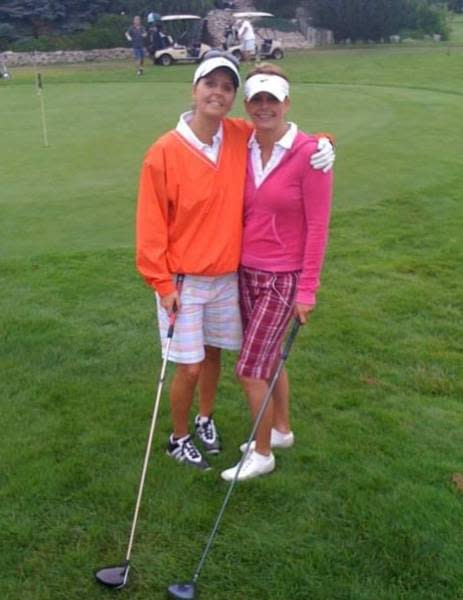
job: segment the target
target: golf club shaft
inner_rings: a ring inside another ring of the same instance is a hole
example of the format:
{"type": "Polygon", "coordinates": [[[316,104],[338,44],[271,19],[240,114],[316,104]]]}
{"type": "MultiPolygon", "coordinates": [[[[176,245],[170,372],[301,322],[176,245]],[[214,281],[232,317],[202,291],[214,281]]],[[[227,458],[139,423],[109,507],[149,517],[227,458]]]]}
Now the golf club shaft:
{"type": "Polygon", "coordinates": [[[148,439],[143,465],[139,488],[134,514],[127,552],[126,557],[126,561],[129,562],[133,543],[143,491],[153,438],[160,402],[160,401],[167,363],[169,351],[170,351],[171,338],[169,338],[167,342],[164,359],[162,365],[155,402],[148,439]]]}
{"type": "Polygon", "coordinates": [[[192,581],[196,584],[203,566],[218,530],[219,526],[243,465],[248,453],[258,427],[271,398],[274,388],[284,366],[284,364],[289,354],[290,350],[301,324],[299,320],[295,318],[289,335],[287,339],[278,365],[266,394],[262,401],[255,419],[253,427],[247,442],[246,448],[243,453],[236,472],[230,484],[222,505],[212,530],[202,554],[197,568],[192,581]]]}
{"type": "MultiPolygon", "coordinates": [[[[151,423],[145,454],[140,481],[138,493],[132,524],[128,547],[126,555],[126,562],[128,567],[130,559],[139,513],[144,487],[151,449],[153,437],[157,419],[164,380],[174,329],[177,312],[175,309],[171,314],[167,337],[167,341],[164,354],[164,357],[159,378],[151,423]]],[[[177,290],[180,295],[184,277],[183,275],[177,275],[177,290]]]]}

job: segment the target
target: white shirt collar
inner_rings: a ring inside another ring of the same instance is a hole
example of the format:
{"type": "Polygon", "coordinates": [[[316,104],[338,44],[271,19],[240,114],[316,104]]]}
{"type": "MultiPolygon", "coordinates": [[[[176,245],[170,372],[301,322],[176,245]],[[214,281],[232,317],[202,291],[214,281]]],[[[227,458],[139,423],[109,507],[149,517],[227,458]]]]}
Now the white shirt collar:
{"type": "MultiPolygon", "coordinates": [[[[292,122],[288,122],[289,127],[286,133],[276,142],[275,141],[275,146],[279,146],[286,150],[290,150],[298,133],[298,129],[296,124],[292,122]]],[[[248,143],[248,147],[251,148],[255,144],[257,144],[256,136],[255,135],[255,131],[253,131],[249,139],[248,143]]]]}
{"type": "Polygon", "coordinates": [[[184,138],[196,148],[203,152],[212,147],[220,147],[223,139],[223,125],[221,122],[217,132],[213,137],[212,144],[210,145],[203,142],[196,136],[190,127],[189,124],[193,117],[193,111],[188,111],[181,114],[175,130],[181,134],[184,138]]]}

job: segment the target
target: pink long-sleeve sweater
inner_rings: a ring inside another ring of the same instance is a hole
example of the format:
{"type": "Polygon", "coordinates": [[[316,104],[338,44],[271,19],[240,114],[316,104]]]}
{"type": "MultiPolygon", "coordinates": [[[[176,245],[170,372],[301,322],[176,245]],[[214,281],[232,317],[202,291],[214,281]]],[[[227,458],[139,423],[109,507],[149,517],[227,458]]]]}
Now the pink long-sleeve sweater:
{"type": "Polygon", "coordinates": [[[301,271],[296,297],[296,303],[315,304],[327,243],[332,191],[332,171],[325,173],[310,166],[310,157],[316,150],[318,139],[299,131],[291,148],[285,155],[279,165],[271,172],[258,189],[256,189],[251,161],[248,160],[244,205],[244,227],[241,262],[242,266],[273,272],[301,271]]]}

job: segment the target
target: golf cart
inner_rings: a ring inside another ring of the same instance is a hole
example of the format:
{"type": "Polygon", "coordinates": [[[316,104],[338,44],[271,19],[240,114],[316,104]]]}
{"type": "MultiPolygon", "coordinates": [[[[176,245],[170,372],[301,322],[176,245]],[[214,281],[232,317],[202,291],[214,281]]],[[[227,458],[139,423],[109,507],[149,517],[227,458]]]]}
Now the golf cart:
{"type": "Polygon", "coordinates": [[[169,66],[176,62],[183,63],[196,63],[200,61],[205,53],[210,50],[210,46],[201,43],[204,20],[199,16],[184,14],[178,15],[168,15],[161,17],[162,30],[165,41],[165,47],[157,50],[154,54],[154,62],[163,66],[169,66]]]}
{"type": "MultiPolygon", "coordinates": [[[[256,39],[256,58],[263,59],[274,59],[279,60],[283,58],[284,54],[282,42],[274,37],[274,30],[270,27],[264,27],[267,37],[262,36],[259,32],[259,28],[255,29],[256,36],[260,37],[262,41],[259,43],[256,39]],[[272,31],[272,37],[268,37],[268,30],[272,31]]],[[[274,17],[273,13],[263,12],[238,12],[232,14],[236,21],[245,19],[249,20],[258,19],[265,19],[274,17]]],[[[227,50],[239,59],[243,58],[242,57],[241,47],[238,43],[235,45],[229,46],[227,50]]]]}
{"type": "Polygon", "coordinates": [[[11,77],[6,65],[2,62],[0,65],[0,78],[2,79],[9,80],[11,77]]]}

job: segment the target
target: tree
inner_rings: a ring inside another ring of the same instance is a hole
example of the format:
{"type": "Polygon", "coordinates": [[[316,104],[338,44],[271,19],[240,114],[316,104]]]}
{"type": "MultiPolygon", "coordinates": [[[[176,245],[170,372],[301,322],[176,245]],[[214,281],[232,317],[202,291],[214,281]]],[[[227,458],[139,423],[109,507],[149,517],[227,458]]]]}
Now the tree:
{"type": "Polygon", "coordinates": [[[38,37],[39,34],[50,29],[52,23],[64,18],[66,13],[63,1],[57,0],[8,0],[0,6],[0,15],[7,21],[14,25],[19,23],[31,29],[34,37],[38,37]]]}
{"type": "Polygon", "coordinates": [[[2,22],[14,27],[15,33],[20,32],[24,37],[31,34],[35,37],[48,33],[72,32],[88,28],[101,14],[119,14],[123,13],[133,16],[137,14],[146,15],[152,10],[161,14],[174,13],[191,13],[205,15],[213,6],[213,0],[0,0],[0,18],[2,22]]]}
{"type": "Polygon", "coordinates": [[[449,0],[448,5],[449,10],[456,12],[463,12],[463,0],[449,0]]]}
{"type": "Polygon", "coordinates": [[[198,14],[203,16],[212,8],[214,4],[213,0],[113,0],[111,3],[111,12],[115,12],[120,13],[121,11],[131,15],[143,15],[153,11],[162,14],[174,14],[187,13],[198,14]]]}
{"type": "Polygon", "coordinates": [[[297,7],[301,4],[301,0],[254,0],[256,10],[270,12],[274,14],[278,17],[285,18],[294,18],[296,14],[297,7]]]}
{"type": "Polygon", "coordinates": [[[349,38],[353,41],[360,41],[388,39],[390,35],[398,33],[402,29],[420,29],[427,33],[439,33],[446,35],[445,14],[442,9],[431,5],[429,0],[310,0],[310,6],[314,25],[327,28],[333,30],[336,42],[349,38]]]}
{"type": "Polygon", "coordinates": [[[109,8],[112,0],[4,0],[0,7],[0,16],[7,22],[26,33],[31,33],[35,37],[53,30],[65,29],[69,23],[80,24],[88,23],[95,19],[99,14],[109,8]]]}
{"type": "Polygon", "coordinates": [[[8,49],[9,45],[15,38],[15,34],[14,29],[10,24],[6,23],[0,23],[0,51],[4,51],[4,50],[8,49]]]}

